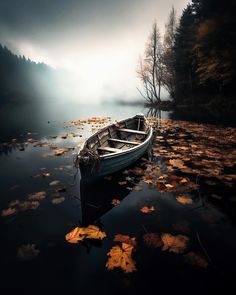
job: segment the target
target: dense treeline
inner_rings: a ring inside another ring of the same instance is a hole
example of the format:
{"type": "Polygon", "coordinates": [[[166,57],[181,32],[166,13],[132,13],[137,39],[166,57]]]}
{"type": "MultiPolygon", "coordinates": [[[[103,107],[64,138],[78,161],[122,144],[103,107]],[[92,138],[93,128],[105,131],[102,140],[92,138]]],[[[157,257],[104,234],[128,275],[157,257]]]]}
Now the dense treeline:
{"type": "Polygon", "coordinates": [[[162,37],[156,23],[154,23],[147,42],[144,54],[140,61],[137,72],[143,84],[143,88],[140,92],[149,105],[162,106],[167,104],[161,100],[161,89],[165,87],[173,101],[173,105],[177,107],[184,106],[208,106],[212,109],[216,108],[220,109],[224,108],[229,110],[236,107],[235,97],[236,93],[235,87],[236,81],[236,20],[235,16],[236,4],[234,0],[193,0],[183,11],[179,21],[176,15],[176,10],[172,7],[167,22],[164,36],[162,37]]]}
{"type": "Polygon", "coordinates": [[[235,88],[236,76],[236,17],[235,19],[236,3],[234,0],[227,0],[223,1],[217,0],[192,0],[192,3],[187,6],[183,11],[175,36],[175,41],[172,50],[172,55],[174,75],[173,74],[174,83],[173,100],[176,105],[214,105],[218,107],[226,106],[230,107],[235,105],[235,97],[236,92],[235,88]]]}
{"type": "Polygon", "coordinates": [[[12,101],[20,103],[24,101],[34,99],[40,96],[41,90],[46,86],[48,86],[48,77],[52,77],[53,73],[52,69],[46,65],[42,63],[36,63],[24,57],[14,55],[7,47],[3,47],[0,43],[0,104],[12,101]]]}

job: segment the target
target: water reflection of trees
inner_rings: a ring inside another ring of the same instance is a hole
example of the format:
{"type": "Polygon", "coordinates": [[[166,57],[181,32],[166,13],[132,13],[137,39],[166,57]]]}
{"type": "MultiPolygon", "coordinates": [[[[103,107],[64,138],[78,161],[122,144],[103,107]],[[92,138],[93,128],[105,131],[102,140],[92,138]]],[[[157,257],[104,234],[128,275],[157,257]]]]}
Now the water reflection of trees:
{"type": "Polygon", "coordinates": [[[17,143],[13,142],[11,143],[0,143],[0,156],[4,155],[6,156],[13,152],[14,151],[24,151],[26,147],[25,143],[17,143]]]}
{"type": "Polygon", "coordinates": [[[162,112],[160,108],[158,108],[151,107],[147,110],[146,115],[148,117],[156,117],[157,119],[155,126],[156,127],[160,127],[161,124],[162,112]]]}

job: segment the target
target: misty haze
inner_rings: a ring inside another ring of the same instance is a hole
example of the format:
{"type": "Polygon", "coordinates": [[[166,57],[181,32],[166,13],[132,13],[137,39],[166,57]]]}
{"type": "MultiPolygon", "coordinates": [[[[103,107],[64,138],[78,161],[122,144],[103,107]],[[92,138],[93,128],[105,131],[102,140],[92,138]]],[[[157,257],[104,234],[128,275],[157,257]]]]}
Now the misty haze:
{"type": "Polygon", "coordinates": [[[165,294],[233,294],[236,257],[236,198],[235,194],[236,174],[236,89],[236,37],[235,0],[0,0],[0,229],[1,290],[4,295],[18,293],[27,295],[56,294],[108,295],[165,294]]]}

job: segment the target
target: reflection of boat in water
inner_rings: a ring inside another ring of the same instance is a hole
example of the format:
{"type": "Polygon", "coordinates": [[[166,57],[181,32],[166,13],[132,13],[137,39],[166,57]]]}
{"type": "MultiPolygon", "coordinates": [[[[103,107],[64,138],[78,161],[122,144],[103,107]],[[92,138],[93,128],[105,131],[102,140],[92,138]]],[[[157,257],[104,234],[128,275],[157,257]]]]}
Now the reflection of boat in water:
{"type": "Polygon", "coordinates": [[[98,182],[93,185],[88,185],[88,183],[81,180],[80,185],[80,194],[82,217],[82,225],[85,226],[92,224],[97,221],[106,213],[114,207],[112,203],[112,199],[117,199],[121,201],[129,194],[131,189],[135,186],[135,183],[129,183],[129,189],[124,186],[119,184],[121,174],[116,172],[112,180],[102,180],[98,182]]]}
{"type": "Polygon", "coordinates": [[[144,115],[138,113],[138,115],[108,126],[97,132],[87,139],[76,158],[80,168],[82,178],[91,181],[105,176],[118,171],[132,164],[144,154],[149,146],[152,137],[153,131],[144,115]]]}

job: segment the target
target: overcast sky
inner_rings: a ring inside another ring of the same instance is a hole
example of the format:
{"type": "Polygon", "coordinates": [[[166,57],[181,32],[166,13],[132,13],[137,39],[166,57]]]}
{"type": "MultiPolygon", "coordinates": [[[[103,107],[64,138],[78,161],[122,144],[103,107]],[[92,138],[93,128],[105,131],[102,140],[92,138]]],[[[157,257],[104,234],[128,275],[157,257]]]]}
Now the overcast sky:
{"type": "Polygon", "coordinates": [[[71,84],[71,89],[78,99],[111,99],[115,97],[127,99],[138,98],[136,87],[139,83],[136,75],[136,68],[139,55],[143,53],[146,41],[153,22],[155,18],[162,33],[172,5],[176,8],[179,15],[189,1],[185,0],[65,0],[0,0],[0,43],[7,46],[14,52],[25,56],[37,61],[42,61],[56,68],[68,70],[67,81],[71,84]]]}

